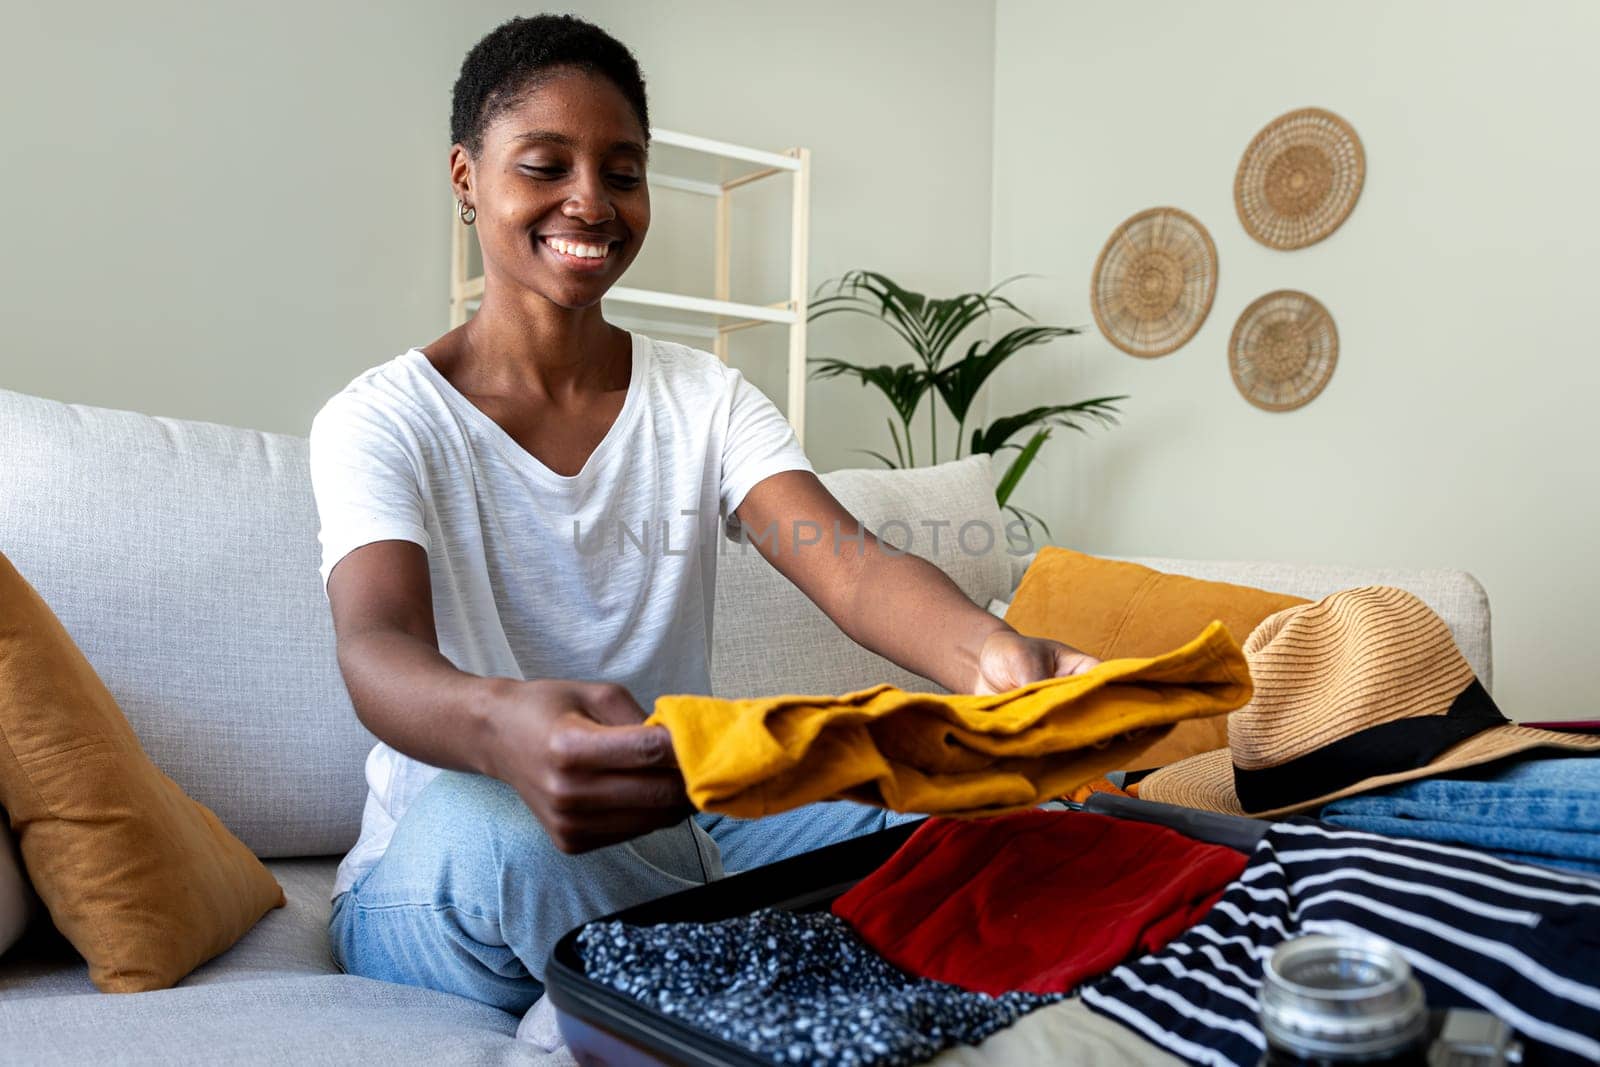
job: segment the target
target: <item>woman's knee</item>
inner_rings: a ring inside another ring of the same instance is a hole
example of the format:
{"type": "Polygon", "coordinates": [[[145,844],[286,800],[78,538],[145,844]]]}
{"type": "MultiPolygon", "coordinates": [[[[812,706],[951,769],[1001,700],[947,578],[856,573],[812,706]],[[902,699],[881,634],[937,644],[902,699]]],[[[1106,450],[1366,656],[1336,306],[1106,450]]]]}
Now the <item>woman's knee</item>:
{"type": "Polygon", "coordinates": [[[455,771],[442,771],[419,793],[405,813],[400,824],[427,824],[429,828],[444,832],[489,823],[512,832],[532,832],[538,824],[530,809],[512,787],[497,779],[482,775],[455,771]]]}
{"type": "Polygon", "coordinates": [[[355,890],[342,895],[336,903],[329,930],[333,953],[342,970],[361,977],[448,992],[516,1013],[524,1012],[544,990],[516,949],[503,941],[496,922],[472,913],[470,904],[460,907],[436,903],[373,904],[355,890]]]}
{"type": "Polygon", "coordinates": [[[413,855],[428,855],[439,868],[498,866],[505,855],[526,855],[549,847],[547,834],[519,795],[506,782],[480,775],[445,770],[423,789],[404,813],[388,846],[413,855]]]}

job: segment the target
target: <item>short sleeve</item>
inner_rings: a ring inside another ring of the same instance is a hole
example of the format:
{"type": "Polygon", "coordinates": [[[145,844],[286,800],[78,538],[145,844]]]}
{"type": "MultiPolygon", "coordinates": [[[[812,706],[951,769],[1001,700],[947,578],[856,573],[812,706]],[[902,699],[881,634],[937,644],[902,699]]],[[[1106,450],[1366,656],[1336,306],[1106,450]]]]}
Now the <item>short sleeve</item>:
{"type": "Polygon", "coordinates": [[[406,540],[429,549],[423,493],[412,449],[407,444],[405,435],[390,417],[345,393],[329,401],[314,419],[309,437],[309,463],[311,480],[320,522],[321,565],[320,570],[324,592],[333,567],[354,549],[382,540],[406,540]]]}
{"type": "Polygon", "coordinates": [[[734,513],[754,486],[771,475],[790,470],[814,471],[790,423],[771,400],[736,369],[729,368],[732,384],[728,427],[724,441],[719,498],[725,520],[725,533],[732,538],[739,537],[739,525],[734,513]]]}

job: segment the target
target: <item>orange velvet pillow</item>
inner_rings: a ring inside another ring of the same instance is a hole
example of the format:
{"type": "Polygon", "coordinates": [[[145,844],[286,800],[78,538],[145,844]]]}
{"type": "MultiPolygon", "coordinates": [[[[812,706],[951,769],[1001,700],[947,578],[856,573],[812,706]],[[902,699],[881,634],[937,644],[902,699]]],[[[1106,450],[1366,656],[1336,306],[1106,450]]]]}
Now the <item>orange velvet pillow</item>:
{"type": "Polygon", "coordinates": [[[8,813],[29,879],[57,927],[88,962],[91,980],[105,992],[136,992],[170,987],[200,964],[229,948],[269,910],[285,903],[283,891],[261,863],[208,809],[192,800],[149,761],[125,716],[50,608],[4,556],[0,554],[0,806],[8,813]]]}
{"type": "MultiPolygon", "coordinates": [[[[1307,600],[1248,587],[1165,573],[1137,564],[1100,558],[1059,547],[1045,546],[1028,567],[1006,611],[1005,620],[1020,633],[1057,640],[1102,659],[1156,656],[1186,644],[1212,620],[1221,620],[1240,644],[1266,616],[1307,600]]],[[[1155,767],[1227,745],[1226,715],[1179,723],[1125,771],[1155,767]]]]}

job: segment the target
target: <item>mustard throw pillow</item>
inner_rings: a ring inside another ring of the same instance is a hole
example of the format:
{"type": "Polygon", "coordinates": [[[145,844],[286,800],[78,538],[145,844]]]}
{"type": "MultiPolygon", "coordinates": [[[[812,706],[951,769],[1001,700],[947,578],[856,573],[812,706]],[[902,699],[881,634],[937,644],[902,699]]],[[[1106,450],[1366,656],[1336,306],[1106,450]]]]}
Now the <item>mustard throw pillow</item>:
{"type": "MultiPolygon", "coordinates": [[[[1155,656],[1181,645],[1213,620],[1219,620],[1242,642],[1267,616],[1288,607],[1307,603],[1306,599],[1242,586],[1164,573],[1138,564],[1103,559],[1060,547],[1045,546],[1026,570],[1004,618],[1018,633],[1057,640],[1102,659],[1155,656]]],[[[1227,745],[1226,715],[1180,723],[1123,771],[1156,767],[1227,745]]]]}
{"type": "Polygon", "coordinates": [[[205,961],[229,948],[267,912],[285,903],[283,891],[255,856],[206,808],[192,800],[152,764],[113,698],[49,607],[4,556],[0,554],[0,805],[8,813],[28,876],[55,925],[87,961],[92,982],[105,992],[136,992],[169,987],[205,961]]]}

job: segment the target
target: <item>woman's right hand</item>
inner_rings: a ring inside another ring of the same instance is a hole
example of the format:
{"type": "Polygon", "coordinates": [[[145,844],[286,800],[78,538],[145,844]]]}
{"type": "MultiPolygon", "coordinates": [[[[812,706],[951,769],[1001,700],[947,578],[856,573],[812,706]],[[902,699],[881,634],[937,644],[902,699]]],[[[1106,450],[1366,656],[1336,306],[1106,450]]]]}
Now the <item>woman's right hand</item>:
{"type": "Polygon", "coordinates": [[[668,733],[662,726],[642,726],[647,714],[625,687],[615,683],[560,680],[512,682],[494,711],[489,773],[513,786],[563,853],[578,853],[624,841],[679,822],[692,813],[668,733]]]}

